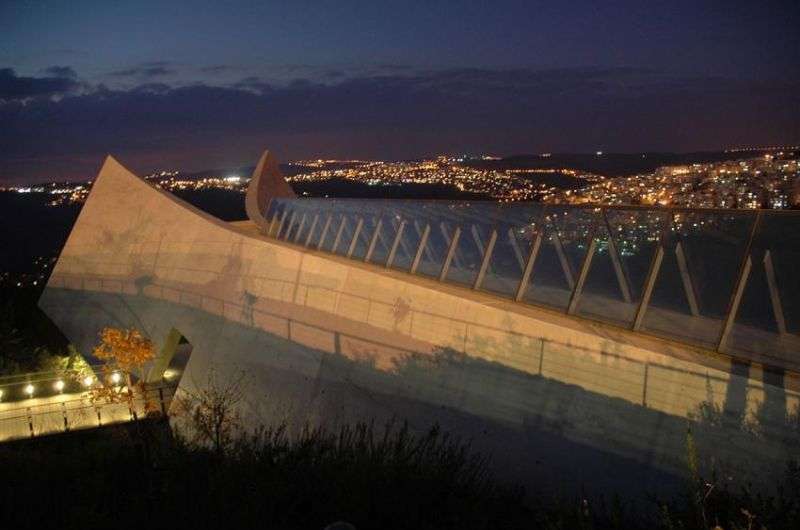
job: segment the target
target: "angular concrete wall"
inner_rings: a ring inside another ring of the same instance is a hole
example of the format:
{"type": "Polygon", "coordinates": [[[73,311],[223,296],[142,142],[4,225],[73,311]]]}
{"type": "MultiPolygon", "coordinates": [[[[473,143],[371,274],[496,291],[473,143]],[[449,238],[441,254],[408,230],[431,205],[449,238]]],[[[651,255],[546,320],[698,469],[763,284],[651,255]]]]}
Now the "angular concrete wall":
{"type": "Polygon", "coordinates": [[[800,402],[795,375],[770,373],[678,345],[503,301],[490,296],[276,242],[260,236],[253,223],[224,223],[143,182],[110,158],[105,163],[54,270],[39,304],[82,351],[89,352],[103,325],[136,326],[160,344],[175,327],[195,346],[180,388],[201,384],[211,366],[225,374],[246,371],[249,391],[244,411],[251,424],[283,421],[329,425],[356,420],[399,418],[422,430],[436,422],[473,440],[475,446],[492,454],[495,467],[506,476],[536,486],[576,488],[584,484],[592,491],[676,488],[685,472],[687,426],[693,431],[701,457],[714,457],[732,476],[771,480],[797,448],[797,429],[790,424],[800,402]]]}

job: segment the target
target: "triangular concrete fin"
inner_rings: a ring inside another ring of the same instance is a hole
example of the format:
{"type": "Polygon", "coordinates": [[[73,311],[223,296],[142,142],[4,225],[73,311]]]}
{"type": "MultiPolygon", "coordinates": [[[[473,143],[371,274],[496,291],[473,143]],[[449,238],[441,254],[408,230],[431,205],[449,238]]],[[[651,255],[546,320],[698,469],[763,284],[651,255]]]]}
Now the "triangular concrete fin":
{"type": "Polygon", "coordinates": [[[269,200],[273,198],[296,198],[296,195],[280,171],[277,159],[269,150],[265,150],[260,159],[253,173],[246,195],[245,206],[248,218],[265,231],[268,224],[264,216],[269,200]]]}
{"type": "Polygon", "coordinates": [[[98,173],[93,182],[93,188],[97,186],[98,181],[102,180],[106,176],[122,176],[131,177],[137,180],[143,180],[124,166],[115,158],[109,154],[106,157],[98,173]]]}

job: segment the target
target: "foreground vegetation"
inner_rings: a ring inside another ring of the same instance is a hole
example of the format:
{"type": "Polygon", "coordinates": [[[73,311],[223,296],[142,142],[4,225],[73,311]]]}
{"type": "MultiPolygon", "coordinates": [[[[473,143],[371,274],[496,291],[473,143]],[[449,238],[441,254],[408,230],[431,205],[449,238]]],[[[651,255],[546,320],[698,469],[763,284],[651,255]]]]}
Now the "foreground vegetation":
{"type": "Polygon", "coordinates": [[[40,288],[19,288],[11,286],[1,286],[0,291],[0,376],[43,371],[59,370],[67,368],[75,359],[79,357],[63,335],[47,316],[36,305],[41,292],[40,288]]]}
{"type": "Polygon", "coordinates": [[[800,472],[795,465],[789,468],[777,495],[766,499],[744,491],[732,492],[694,477],[689,479],[686,495],[672,500],[633,504],[618,499],[598,500],[532,495],[497,481],[488,470],[487,462],[466,445],[434,428],[423,436],[413,436],[405,426],[390,426],[378,429],[362,424],[331,432],[308,429],[291,438],[284,427],[233,437],[224,447],[192,442],[174,434],[165,421],[158,419],[0,446],[0,510],[5,528],[124,528],[128,527],[207,528],[321,528],[335,521],[346,520],[360,529],[425,528],[649,528],[677,528],[771,529],[796,528],[800,518],[800,472]]]}
{"type": "MultiPolygon", "coordinates": [[[[187,392],[173,407],[188,438],[173,430],[165,420],[155,417],[129,424],[0,445],[0,518],[3,528],[249,528],[322,529],[336,521],[347,521],[359,529],[520,528],[567,529],[794,529],[800,527],[800,464],[792,460],[769,495],[758,494],[745,487],[736,488],[700,475],[692,433],[687,434],[686,490],[674,498],[629,499],[556,495],[545,490],[533,492],[500,481],[491,474],[489,462],[463,442],[434,427],[426,433],[413,433],[404,425],[391,424],[379,428],[366,424],[346,426],[335,432],[309,428],[290,435],[286,426],[245,432],[236,411],[243,396],[244,375],[230,379],[218,378],[215,368],[209,370],[207,383],[194,393],[187,392]]],[[[21,321],[8,303],[0,309],[0,344],[21,353],[1,359],[0,372],[65,365],[80,357],[69,351],[46,319],[21,321]],[[32,345],[49,335],[51,348],[41,351],[32,345]]],[[[154,355],[152,344],[135,330],[120,330],[104,329],[94,355],[107,363],[108,371],[135,372],[154,355]]],[[[136,386],[127,374],[127,393],[110,386],[99,388],[97,399],[120,401],[136,386]]],[[[721,411],[703,409],[700,424],[716,421],[721,411]]]]}

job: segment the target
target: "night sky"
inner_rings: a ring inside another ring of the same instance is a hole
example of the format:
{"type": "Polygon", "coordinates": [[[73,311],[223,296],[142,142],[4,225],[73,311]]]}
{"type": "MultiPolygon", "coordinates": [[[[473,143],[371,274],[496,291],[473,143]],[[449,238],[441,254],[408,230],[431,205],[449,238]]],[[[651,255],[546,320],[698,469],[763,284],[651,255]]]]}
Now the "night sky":
{"type": "Polygon", "coordinates": [[[403,159],[441,153],[488,153],[500,155],[547,152],[690,151],[742,146],[800,144],[800,2],[680,1],[436,1],[215,1],[0,1],[0,181],[15,182],[91,178],[108,152],[138,172],[176,168],[189,171],[253,164],[263,148],[270,147],[283,160],[324,157],[403,159]]]}

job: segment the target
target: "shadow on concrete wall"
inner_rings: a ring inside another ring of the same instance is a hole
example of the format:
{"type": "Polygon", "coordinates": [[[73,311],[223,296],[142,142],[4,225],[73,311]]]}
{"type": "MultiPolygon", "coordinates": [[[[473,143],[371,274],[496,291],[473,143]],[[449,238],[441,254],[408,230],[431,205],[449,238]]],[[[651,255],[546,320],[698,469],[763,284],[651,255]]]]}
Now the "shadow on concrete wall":
{"type": "Polygon", "coordinates": [[[99,330],[108,325],[139,327],[158,343],[166,339],[172,329],[179,329],[195,347],[180,386],[201,382],[212,365],[249,374],[246,416],[252,425],[287,422],[298,427],[308,423],[332,427],[352,421],[406,419],[414,429],[424,430],[436,423],[471,440],[476,449],[487,452],[502,475],[525,484],[533,490],[557,488],[578,492],[641,494],[646,491],[669,491],[681,487],[686,467],[686,432],[691,428],[708,471],[712,464],[739,480],[771,481],[798,445],[798,432],[787,415],[783,378],[773,374],[757,414],[758,429],[747,414],[749,370],[739,366],[730,381],[604,352],[594,352],[506,332],[503,340],[473,333],[468,340],[481,344],[481,351],[524,353],[526,365],[512,367],[501,362],[475,357],[453,348],[434,347],[396,332],[416,315],[401,299],[393,305],[394,330],[340,325],[332,315],[325,325],[311,309],[292,304],[291,318],[281,311],[270,312],[256,304],[259,297],[227,283],[216,288],[244,293],[236,303],[212,299],[172,287],[161,286],[144,275],[134,281],[136,288],[123,295],[120,281],[84,279],[67,289],[49,286],[40,304],[82,351],[90,351],[99,330]],[[652,406],[654,401],[678,399],[681,385],[703,384],[708,398],[701,403],[690,402],[685,415],[665,413],[652,406]],[[597,378],[599,365],[612,369],[619,381],[597,378]],[[724,389],[721,409],[714,388],[724,389]],[[660,388],[677,381],[677,390],[660,388]]]}

